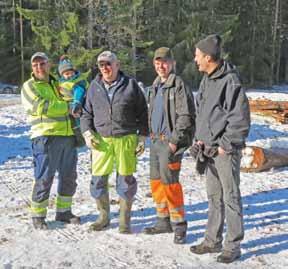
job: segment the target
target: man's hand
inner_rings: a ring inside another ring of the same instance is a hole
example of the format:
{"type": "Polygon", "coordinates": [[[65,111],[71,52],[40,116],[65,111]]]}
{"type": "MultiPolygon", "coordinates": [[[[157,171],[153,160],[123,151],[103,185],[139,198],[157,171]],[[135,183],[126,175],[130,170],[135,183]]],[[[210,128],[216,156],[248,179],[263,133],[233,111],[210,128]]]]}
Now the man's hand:
{"type": "Polygon", "coordinates": [[[177,149],[177,145],[174,144],[169,142],[168,144],[171,152],[174,153],[175,153],[177,149]]]}
{"type": "Polygon", "coordinates": [[[146,138],[145,136],[141,136],[141,134],[138,138],[138,144],[135,151],[136,156],[139,156],[143,154],[145,150],[145,142],[146,138]]]}
{"type": "Polygon", "coordinates": [[[90,130],[85,131],[83,134],[82,134],[85,140],[85,142],[88,148],[93,149],[97,149],[97,146],[99,146],[100,142],[96,137],[96,133],[90,130]]]}
{"type": "Polygon", "coordinates": [[[82,106],[80,102],[72,102],[74,103],[70,104],[70,114],[75,118],[80,118],[80,117],[82,113],[82,106]]]}
{"type": "Polygon", "coordinates": [[[226,154],[226,152],[223,148],[219,146],[218,149],[218,155],[222,155],[226,154]]]}

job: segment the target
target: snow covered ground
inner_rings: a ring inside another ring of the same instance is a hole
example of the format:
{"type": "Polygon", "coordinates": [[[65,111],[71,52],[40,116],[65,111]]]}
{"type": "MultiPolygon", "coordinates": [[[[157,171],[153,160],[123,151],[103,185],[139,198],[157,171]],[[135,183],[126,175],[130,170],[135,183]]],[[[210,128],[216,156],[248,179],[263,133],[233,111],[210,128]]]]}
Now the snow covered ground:
{"type": "MultiPolygon", "coordinates": [[[[187,219],[189,223],[187,245],[173,245],[173,234],[166,234],[150,236],[141,233],[142,229],[152,224],[155,219],[154,201],[145,195],[149,190],[149,155],[148,148],[139,160],[137,176],[139,184],[133,207],[132,222],[133,235],[123,235],[118,233],[118,204],[111,205],[111,212],[112,223],[110,229],[102,232],[88,233],[88,227],[97,217],[96,205],[89,192],[89,183],[90,177],[89,166],[90,162],[88,149],[83,149],[79,152],[78,173],[78,187],[74,202],[74,213],[79,214],[82,222],[80,226],[64,225],[54,221],[54,202],[57,179],[53,185],[48,215],[49,231],[37,231],[32,228],[28,208],[29,198],[33,180],[33,169],[29,137],[29,129],[21,104],[0,108],[0,267],[5,269],[24,268],[143,268],[267,268],[288,268],[288,167],[276,169],[261,173],[241,174],[241,189],[243,198],[245,229],[246,234],[242,246],[242,256],[240,260],[228,265],[217,264],[215,254],[199,256],[189,252],[189,245],[201,242],[205,229],[207,218],[207,203],[204,178],[196,174],[194,161],[188,156],[184,158],[181,179],[184,188],[187,219]]],[[[253,123],[248,144],[266,147],[280,146],[288,148],[288,126],[279,124],[267,118],[253,116],[253,123]]],[[[110,179],[111,199],[118,200],[115,190],[115,174],[110,179]]],[[[287,95],[277,97],[288,100],[287,95]]],[[[260,94],[255,92],[250,95],[260,94]]]]}

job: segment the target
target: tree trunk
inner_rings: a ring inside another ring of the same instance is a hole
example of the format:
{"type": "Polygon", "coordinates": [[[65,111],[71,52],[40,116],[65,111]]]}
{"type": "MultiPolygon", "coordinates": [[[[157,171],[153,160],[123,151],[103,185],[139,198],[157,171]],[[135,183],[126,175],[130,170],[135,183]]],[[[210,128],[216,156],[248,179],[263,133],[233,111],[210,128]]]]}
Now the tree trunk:
{"type": "Polygon", "coordinates": [[[132,53],[132,71],[135,78],[136,76],[136,44],[137,26],[137,7],[134,3],[133,10],[133,24],[131,33],[131,37],[132,53]]]}
{"type": "Polygon", "coordinates": [[[270,83],[271,85],[276,81],[275,76],[276,67],[277,61],[277,40],[279,35],[278,34],[279,18],[280,8],[280,0],[275,0],[275,5],[274,22],[273,29],[272,34],[273,32],[272,39],[272,57],[271,70],[270,83]]]}
{"type": "Polygon", "coordinates": [[[88,16],[87,33],[87,47],[90,49],[94,48],[93,47],[93,32],[94,20],[95,10],[94,1],[89,1],[88,6],[88,16]]]}
{"type": "MultiPolygon", "coordinates": [[[[21,82],[23,85],[24,81],[24,51],[23,46],[24,48],[23,39],[23,17],[21,11],[20,13],[20,41],[21,57],[21,82]]],[[[21,9],[22,7],[22,0],[19,0],[19,5],[21,9]]]]}

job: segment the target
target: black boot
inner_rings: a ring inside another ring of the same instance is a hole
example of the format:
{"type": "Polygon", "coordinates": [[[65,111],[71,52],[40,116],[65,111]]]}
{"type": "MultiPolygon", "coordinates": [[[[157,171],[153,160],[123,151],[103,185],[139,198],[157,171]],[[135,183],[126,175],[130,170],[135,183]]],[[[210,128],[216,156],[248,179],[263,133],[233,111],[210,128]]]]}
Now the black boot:
{"type": "Polygon", "coordinates": [[[46,222],[45,221],[45,217],[32,217],[32,222],[35,229],[43,230],[47,230],[48,228],[48,226],[46,222]]]}
{"type": "Polygon", "coordinates": [[[230,251],[224,250],[217,258],[217,262],[222,263],[231,263],[237,259],[240,258],[241,254],[241,253],[240,249],[236,249],[238,250],[230,251]]]}
{"type": "Polygon", "coordinates": [[[187,221],[185,221],[180,223],[179,223],[175,225],[174,232],[174,243],[177,244],[182,244],[186,243],[186,239],[187,225],[187,221]]]}
{"type": "Polygon", "coordinates": [[[71,224],[80,224],[81,220],[80,221],[80,217],[76,216],[70,211],[65,211],[67,212],[56,212],[56,215],[55,220],[58,221],[59,221],[71,224]]]}
{"type": "Polygon", "coordinates": [[[161,218],[157,217],[157,220],[155,225],[153,226],[144,228],[143,232],[147,234],[153,235],[154,234],[168,233],[172,233],[173,232],[171,224],[170,219],[169,217],[161,218]]]}

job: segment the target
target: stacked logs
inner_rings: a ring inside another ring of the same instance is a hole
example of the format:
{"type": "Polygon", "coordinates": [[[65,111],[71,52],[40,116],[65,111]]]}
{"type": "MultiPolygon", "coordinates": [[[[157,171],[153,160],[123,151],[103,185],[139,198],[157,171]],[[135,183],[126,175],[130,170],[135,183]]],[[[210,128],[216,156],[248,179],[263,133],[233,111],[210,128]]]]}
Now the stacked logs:
{"type": "Polygon", "coordinates": [[[261,115],[273,117],[276,121],[281,123],[286,124],[288,123],[288,101],[274,101],[266,99],[260,99],[250,100],[249,98],[250,111],[261,115]]]}

